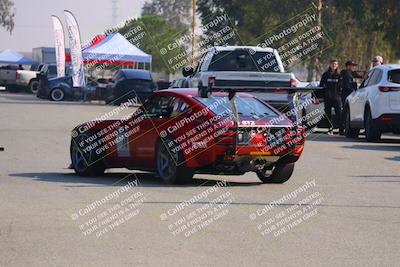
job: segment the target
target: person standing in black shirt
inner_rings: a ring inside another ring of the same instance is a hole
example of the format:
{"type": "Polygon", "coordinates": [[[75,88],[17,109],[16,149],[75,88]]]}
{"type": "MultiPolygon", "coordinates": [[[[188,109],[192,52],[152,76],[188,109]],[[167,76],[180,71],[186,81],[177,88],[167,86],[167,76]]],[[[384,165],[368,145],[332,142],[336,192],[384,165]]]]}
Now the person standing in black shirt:
{"type": "MultiPolygon", "coordinates": [[[[355,87],[354,77],[355,78],[364,78],[356,72],[356,68],[358,64],[352,61],[353,60],[349,60],[345,63],[346,69],[342,70],[340,74],[340,78],[339,82],[341,90],[341,99],[342,107],[344,107],[345,101],[347,97],[351,94],[355,87]]],[[[339,126],[339,130],[340,134],[343,134],[344,123],[344,119],[342,116],[342,120],[339,126]]]]}
{"type": "Polygon", "coordinates": [[[350,95],[353,89],[354,78],[364,78],[356,72],[356,66],[359,65],[351,60],[350,60],[345,63],[346,69],[341,71],[340,76],[341,94],[342,104],[344,104],[345,100],[346,99],[348,95],[350,95]]]}
{"type": "MultiPolygon", "coordinates": [[[[342,110],[341,94],[340,91],[339,82],[340,74],[338,69],[339,65],[337,60],[331,60],[327,71],[323,73],[320,82],[319,86],[324,88],[324,100],[325,112],[330,124],[333,122],[333,125],[337,127],[340,123],[342,110]],[[332,120],[332,113],[331,111],[333,107],[335,111],[335,120],[332,120]]],[[[334,128],[330,127],[328,133],[328,134],[332,134],[333,129],[334,128]]]]}

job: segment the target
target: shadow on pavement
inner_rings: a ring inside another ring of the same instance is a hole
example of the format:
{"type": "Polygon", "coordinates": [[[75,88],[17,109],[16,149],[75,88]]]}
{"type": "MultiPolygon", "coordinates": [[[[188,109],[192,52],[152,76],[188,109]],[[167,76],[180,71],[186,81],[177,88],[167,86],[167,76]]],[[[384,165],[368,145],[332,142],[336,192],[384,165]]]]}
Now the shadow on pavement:
{"type": "Polygon", "coordinates": [[[315,136],[311,135],[307,140],[313,141],[332,142],[342,142],[361,143],[374,145],[385,144],[400,144],[400,139],[399,139],[394,136],[392,137],[394,138],[387,138],[387,136],[386,136],[380,140],[381,141],[375,143],[371,143],[367,142],[365,138],[361,137],[362,138],[346,138],[345,136],[335,135],[328,135],[323,133],[321,134],[314,134],[315,136]]]}
{"type": "Polygon", "coordinates": [[[388,158],[384,158],[388,160],[400,161],[400,156],[394,156],[396,157],[388,158]]]}
{"type": "Polygon", "coordinates": [[[362,142],[362,140],[360,139],[350,139],[343,136],[337,135],[328,135],[324,133],[315,133],[309,137],[307,137],[306,141],[313,141],[332,142],[362,142]]]}
{"type": "Polygon", "coordinates": [[[355,176],[351,176],[353,177],[360,178],[400,178],[400,175],[359,175],[355,176]]]}
{"type": "Polygon", "coordinates": [[[382,146],[378,144],[369,144],[369,146],[366,142],[366,144],[362,145],[342,146],[342,148],[356,149],[361,150],[366,150],[383,151],[399,151],[400,153],[400,146],[398,145],[384,145],[382,146]]]}
{"type": "Polygon", "coordinates": [[[351,177],[360,178],[364,178],[369,179],[365,181],[368,181],[366,182],[381,183],[400,183],[400,174],[399,176],[395,175],[356,175],[358,176],[353,176],[351,177]],[[387,180],[385,179],[389,179],[392,178],[391,180],[387,180]],[[370,179],[372,179],[375,178],[374,180],[369,180],[370,179]],[[381,180],[381,178],[383,179],[385,180],[381,180]]]}
{"type": "MultiPolygon", "coordinates": [[[[73,173],[42,172],[44,173],[13,173],[8,175],[14,177],[30,178],[37,181],[49,182],[68,183],[73,185],[68,185],[65,187],[73,187],[116,186],[123,186],[127,184],[127,182],[138,179],[140,187],[187,187],[212,186],[223,180],[222,175],[220,180],[212,180],[198,179],[195,177],[190,183],[181,185],[165,184],[157,177],[152,173],[135,172],[127,173],[105,173],[104,175],[96,177],[82,177],[78,176],[73,173]]],[[[261,185],[261,182],[231,182],[227,181],[228,186],[248,186],[261,185]]]]}
{"type": "Polygon", "coordinates": [[[2,99],[0,99],[0,103],[9,104],[31,104],[50,105],[54,105],[75,106],[73,105],[80,106],[84,105],[99,106],[106,106],[106,104],[104,103],[97,103],[93,102],[76,100],[77,101],[65,101],[57,102],[51,101],[48,99],[42,99],[38,98],[34,95],[28,93],[22,92],[15,93],[1,92],[0,90],[0,97],[2,97],[2,99]]]}

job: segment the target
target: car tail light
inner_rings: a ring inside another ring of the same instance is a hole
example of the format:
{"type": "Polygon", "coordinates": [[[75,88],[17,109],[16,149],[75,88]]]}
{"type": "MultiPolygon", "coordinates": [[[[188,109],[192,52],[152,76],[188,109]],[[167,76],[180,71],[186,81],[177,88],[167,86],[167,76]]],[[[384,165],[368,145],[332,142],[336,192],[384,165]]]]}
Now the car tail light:
{"type": "Polygon", "coordinates": [[[20,77],[20,72],[19,74],[17,70],[16,75],[16,76],[17,81],[20,77]]]}
{"type": "Polygon", "coordinates": [[[297,81],[295,79],[291,79],[290,82],[290,87],[297,87],[297,81]]]}
{"type": "Polygon", "coordinates": [[[208,87],[213,88],[211,87],[215,87],[216,79],[215,77],[209,77],[208,80],[208,87]]]}
{"type": "Polygon", "coordinates": [[[387,92],[396,91],[400,91],[400,87],[379,87],[379,91],[382,92],[387,92]]]}
{"type": "Polygon", "coordinates": [[[296,147],[294,152],[295,156],[300,156],[303,151],[304,147],[304,145],[300,145],[302,146],[298,146],[296,147]]]}
{"type": "Polygon", "coordinates": [[[379,121],[384,122],[388,122],[393,121],[393,118],[383,117],[379,119],[381,120],[379,121]]]}
{"type": "Polygon", "coordinates": [[[284,142],[287,145],[291,143],[294,138],[296,138],[297,134],[296,131],[292,130],[289,130],[285,132],[283,136],[284,142]]]}
{"type": "Polygon", "coordinates": [[[261,146],[265,146],[267,145],[267,141],[265,135],[263,134],[257,133],[253,135],[250,140],[252,144],[261,146]]]}

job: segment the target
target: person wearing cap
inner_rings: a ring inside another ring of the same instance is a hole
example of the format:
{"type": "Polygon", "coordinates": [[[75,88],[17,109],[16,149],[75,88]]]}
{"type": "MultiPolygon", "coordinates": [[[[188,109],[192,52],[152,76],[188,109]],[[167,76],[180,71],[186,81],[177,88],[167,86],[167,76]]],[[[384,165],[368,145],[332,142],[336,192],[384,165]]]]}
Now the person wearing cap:
{"type": "MultiPolygon", "coordinates": [[[[339,79],[340,77],[338,60],[333,59],[335,60],[331,60],[328,69],[322,75],[319,86],[324,88],[324,99],[325,113],[328,120],[332,123],[332,114],[331,109],[334,108],[335,112],[335,120],[333,125],[337,125],[340,123],[342,110],[341,93],[340,94],[339,79]]],[[[332,134],[333,127],[329,127],[328,134],[332,134]]]]}
{"type": "Polygon", "coordinates": [[[372,61],[372,67],[378,66],[383,64],[383,57],[379,56],[375,56],[372,61]]]}
{"type": "MultiPolygon", "coordinates": [[[[339,81],[341,93],[341,99],[342,107],[344,107],[345,101],[347,97],[348,96],[352,93],[354,84],[354,78],[363,78],[363,76],[359,75],[356,71],[358,64],[351,60],[348,60],[345,64],[346,69],[345,69],[341,71],[339,81]]],[[[344,119],[342,116],[342,120],[340,124],[339,122],[339,134],[343,135],[344,123],[344,119]]]]}

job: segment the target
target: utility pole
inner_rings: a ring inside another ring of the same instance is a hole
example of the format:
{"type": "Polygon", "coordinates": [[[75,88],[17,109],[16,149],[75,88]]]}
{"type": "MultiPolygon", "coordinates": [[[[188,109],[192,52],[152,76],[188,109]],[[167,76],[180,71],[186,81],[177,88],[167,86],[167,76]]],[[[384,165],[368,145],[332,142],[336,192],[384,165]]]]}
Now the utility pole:
{"type": "Polygon", "coordinates": [[[117,8],[118,10],[117,4],[117,0],[112,0],[112,20],[113,26],[112,24],[113,28],[117,23],[117,8]]]}
{"type": "Polygon", "coordinates": [[[192,19],[192,43],[191,60],[191,65],[194,69],[195,65],[195,26],[196,8],[196,0],[193,0],[192,7],[192,14],[193,12],[192,19]]]}

